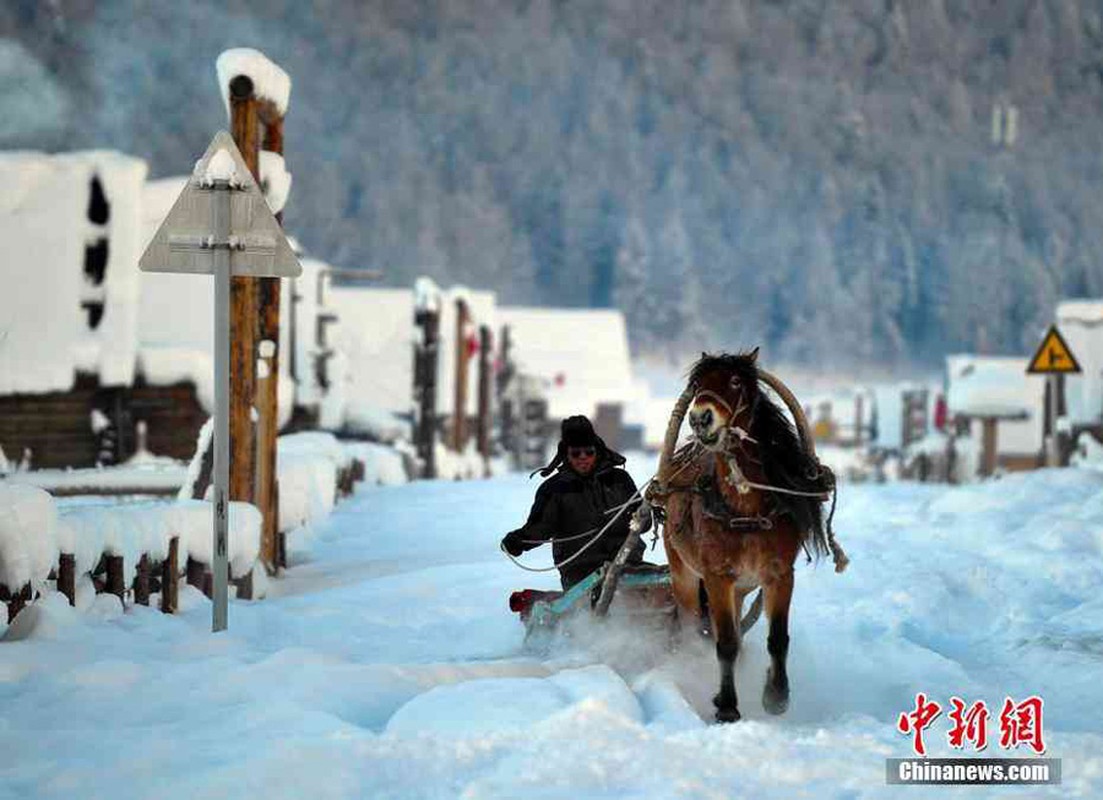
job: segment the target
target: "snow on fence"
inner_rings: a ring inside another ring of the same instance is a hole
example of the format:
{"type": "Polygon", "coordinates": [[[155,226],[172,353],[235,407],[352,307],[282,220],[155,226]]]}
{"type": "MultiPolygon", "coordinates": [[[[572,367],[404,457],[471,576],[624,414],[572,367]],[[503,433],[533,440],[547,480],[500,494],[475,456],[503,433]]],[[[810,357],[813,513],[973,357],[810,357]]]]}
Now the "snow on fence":
{"type": "MultiPolygon", "coordinates": [[[[129,590],[135,602],[146,604],[159,592],[162,610],[170,612],[177,608],[176,586],[180,576],[209,595],[212,563],[211,510],[209,502],[181,497],[173,501],[156,500],[110,505],[60,505],[45,488],[9,478],[0,482],[0,601],[7,603],[9,620],[52,580],[73,606],[82,606],[80,598],[96,592],[111,592],[122,598],[129,590]]],[[[330,513],[339,497],[351,494],[356,481],[390,484],[407,482],[408,477],[403,455],[390,447],[368,443],[343,444],[329,433],[309,432],[286,435],[278,440],[279,498],[279,529],[283,534],[318,523],[330,513]]],[[[252,504],[231,502],[229,513],[229,571],[241,598],[251,598],[260,587],[254,587],[254,579],[264,575],[258,564],[262,515],[252,504]]],[[[84,487],[91,479],[83,474],[62,476],[84,487]]],[[[102,477],[107,470],[81,472],[102,477]]],[[[176,467],[178,483],[186,470],[176,467]]]]}
{"type": "MultiPolygon", "coordinates": [[[[208,502],[191,500],[171,502],[151,501],[126,505],[57,507],[54,497],[35,486],[0,483],[0,599],[8,604],[9,621],[51,579],[75,606],[79,587],[90,582],[97,591],[108,591],[122,598],[129,589],[137,602],[148,605],[151,594],[162,592],[161,608],[169,612],[176,610],[176,585],[179,575],[185,574],[189,583],[207,591],[212,558],[211,509],[208,502]]],[[[259,511],[250,504],[232,502],[229,511],[229,544],[230,577],[238,584],[239,596],[251,596],[252,580],[259,551],[261,520],[259,511]]]]}
{"type": "Polygon", "coordinates": [[[372,484],[393,485],[407,482],[409,478],[407,462],[411,455],[404,455],[400,448],[368,442],[341,442],[332,434],[324,432],[302,432],[281,436],[278,441],[277,459],[279,474],[279,529],[285,532],[325,517],[331,512],[337,498],[351,494],[355,483],[362,481],[372,484]]]}

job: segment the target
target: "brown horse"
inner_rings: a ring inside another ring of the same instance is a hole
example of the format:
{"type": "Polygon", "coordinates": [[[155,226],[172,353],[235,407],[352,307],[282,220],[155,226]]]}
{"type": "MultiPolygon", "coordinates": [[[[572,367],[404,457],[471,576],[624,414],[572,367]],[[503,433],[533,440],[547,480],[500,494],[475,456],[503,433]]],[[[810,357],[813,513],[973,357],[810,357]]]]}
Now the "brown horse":
{"type": "Polygon", "coordinates": [[[834,493],[834,475],[817,460],[806,418],[791,392],[773,376],[757,367],[757,348],[749,354],[704,356],[691,369],[688,385],[674,409],[649,501],[665,509],[666,527],[664,538],[677,608],[695,621],[708,615],[720,665],[720,689],[714,700],[717,721],[730,722],[740,719],[733,671],[740,644],[743,600],[752,590],[761,587],[769,628],[767,646],[771,661],[762,698],[765,711],[777,715],[788,709],[789,689],[786,665],[789,640],[788,615],[794,583],[794,563],[802,548],[812,556],[832,552],[839,573],[848,561],[823,519],[822,503],[834,493]],[[765,394],[760,384],[767,384],[782,397],[798,425],[799,437],[778,406],[765,394]],[[674,453],[674,446],[687,409],[695,441],[674,453]]]}

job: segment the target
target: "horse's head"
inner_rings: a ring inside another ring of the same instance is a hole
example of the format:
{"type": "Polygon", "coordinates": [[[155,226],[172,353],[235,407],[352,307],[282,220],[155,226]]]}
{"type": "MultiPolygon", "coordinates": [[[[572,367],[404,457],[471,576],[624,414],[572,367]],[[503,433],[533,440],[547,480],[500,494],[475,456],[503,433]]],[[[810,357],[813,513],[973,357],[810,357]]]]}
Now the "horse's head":
{"type": "Polygon", "coordinates": [[[691,370],[689,381],[695,392],[688,413],[688,422],[698,441],[709,451],[723,451],[727,447],[732,430],[738,427],[749,433],[759,394],[757,361],[758,347],[749,353],[713,355],[704,354],[691,370]]]}

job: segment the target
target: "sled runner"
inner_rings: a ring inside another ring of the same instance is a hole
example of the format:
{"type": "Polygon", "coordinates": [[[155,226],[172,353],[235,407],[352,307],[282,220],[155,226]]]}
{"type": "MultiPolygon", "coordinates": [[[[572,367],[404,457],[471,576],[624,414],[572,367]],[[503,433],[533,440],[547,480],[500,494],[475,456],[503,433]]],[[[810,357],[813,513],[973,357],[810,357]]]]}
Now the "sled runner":
{"type": "MultiPolygon", "coordinates": [[[[608,563],[565,591],[548,591],[525,589],[513,592],[509,600],[510,609],[519,615],[526,629],[526,642],[541,633],[550,633],[563,618],[581,611],[593,609],[599,599],[608,563]]],[[[627,607],[633,616],[652,616],[669,617],[673,614],[674,606],[669,570],[667,565],[644,564],[626,565],[617,581],[616,592],[618,604],[627,607]]]]}

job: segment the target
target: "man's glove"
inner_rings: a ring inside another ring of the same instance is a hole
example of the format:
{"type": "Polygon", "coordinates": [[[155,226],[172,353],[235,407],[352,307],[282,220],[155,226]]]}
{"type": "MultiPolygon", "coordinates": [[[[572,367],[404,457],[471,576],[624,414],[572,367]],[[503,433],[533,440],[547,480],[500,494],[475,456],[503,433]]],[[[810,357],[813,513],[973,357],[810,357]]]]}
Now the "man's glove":
{"type": "Polygon", "coordinates": [[[521,530],[519,529],[510,532],[501,540],[501,548],[514,557],[520,556],[524,551],[521,541],[521,530]]]}

